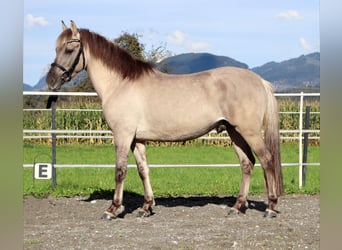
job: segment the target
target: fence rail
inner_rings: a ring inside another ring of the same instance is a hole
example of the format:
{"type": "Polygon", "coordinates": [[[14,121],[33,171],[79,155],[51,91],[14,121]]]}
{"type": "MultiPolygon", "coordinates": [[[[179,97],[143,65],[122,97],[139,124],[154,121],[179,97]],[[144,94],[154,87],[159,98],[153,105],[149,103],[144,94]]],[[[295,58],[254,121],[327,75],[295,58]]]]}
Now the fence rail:
{"type": "MultiPolygon", "coordinates": [[[[55,133],[58,139],[111,139],[112,135],[111,131],[107,130],[52,130],[46,129],[42,130],[32,129],[23,129],[23,139],[45,139],[50,138],[50,134],[55,133]]],[[[47,96],[53,95],[60,96],[97,96],[97,93],[91,92],[53,92],[31,91],[24,91],[23,94],[24,95],[38,96],[36,95],[47,96]]],[[[314,133],[319,134],[321,130],[305,130],[307,129],[288,130],[280,129],[280,139],[285,140],[298,140],[298,136],[289,136],[288,134],[296,135],[299,133],[314,133]]],[[[321,93],[275,93],[274,96],[277,97],[319,97],[321,93]]],[[[225,139],[229,138],[228,134],[223,133],[221,134],[227,136],[212,136],[212,134],[216,134],[215,131],[211,131],[209,135],[203,136],[197,139],[204,140],[210,140],[225,139]]],[[[84,112],[102,112],[102,109],[83,109],[77,108],[75,109],[57,108],[56,111],[84,112]]],[[[44,109],[40,108],[36,109],[28,108],[30,109],[23,109],[24,112],[39,112],[37,111],[50,112],[52,109],[44,109]]],[[[304,112],[295,112],[291,111],[289,112],[278,112],[283,115],[289,114],[297,114],[299,115],[304,112]]],[[[309,135],[309,140],[319,140],[321,136],[313,136],[309,135]]],[[[316,114],[320,114],[320,112],[311,112],[312,115],[316,114]]]]}
{"type": "MultiPolygon", "coordinates": [[[[48,130],[24,129],[23,132],[24,134],[23,139],[36,139],[51,138],[51,134],[62,134],[62,135],[56,137],[62,139],[75,138],[80,138],[89,139],[96,138],[109,139],[113,138],[111,130],[48,130]],[[67,135],[69,134],[82,134],[80,135],[67,135]],[[28,134],[38,134],[36,135],[26,135],[28,134]],[[92,134],[102,134],[97,136],[92,134]],[[91,134],[89,135],[82,135],[84,134],[91,134]],[[46,134],[48,135],[41,135],[46,134]]],[[[223,136],[212,136],[212,134],[216,135],[217,134],[215,130],[210,131],[207,136],[202,136],[196,139],[203,140],[211,140],[228,139],[229,135],[224,132],[220,134],[223,136]]],[[[305,129],[300,130],[279,130],[280,134],[297,134],[301,132],[304,133],[319,133],[321,130],[305,129]]],[[[298,137],[292,136],[293,137],[285,136],[280,136],[280,139],[289,140],[298,140],[298,137]]],[[[315,139],[317,140],[321,138],[318,136],[309,136],[309,139],[315,139]]]]}
{"type": "MultiPolygon", "coordinates": [[[[299,115],[298,124],[299,122],[299,129],[290,130],[282,129],[280,130],[281,140],[298,140],[299,149],[298,162],[296,163],[282,163],[283,166],[299,166],[299,174],[300,182],[299,184],[301,187],[302,171],[303,166],[319,166],[321,163],[312,163],[308,164],[302,162],[303,156],[303,144],[302,142],[305,134],[314,133],[317,135],[313,136],[309,136],[308,139],[320,140],[320,130],[314,129],[303,129],[303,101],[304,97],[320,97],[320,93],[274,93],[275,97],[300,97],[300,103],[299,112],[278,112],[283,115],[290,114],[295,114],[299,115]],[[292,133],[292,137],[288,135],[292,133]]],[[[53,134],[56,139],[83,138],[81,139],[112,139],[112,132],[109,130],[79,130],[43,129],[45,130],[37,129],[23,129],[23,139],[40,139],[45,138],[49,139],[53,134]]],[[[24,91],[22,95],[27,96],[90,96],[97,96],[97,94],[93,92],[53,92],[31,91],[24,91]]],[[[166,164],[162,165],[151,165],[151,167],[235,167],[240,165],[238,164],[215,164],[175,165],[166,164]]],[[[223,132],[221,136],[217,136],[215,131],[211,131],[210,133],[199,138],[201,140],[214,140],[221,139],[223,140],[229,138],[228,134],[223,132]]],[[[108,167],[113,165],[96,165],[80,164],[76,165],[68,164],[63,165],[55,164],[55,167],[63,168],[64,167],[108,167]]],[[[63,111],[82,112],[86,111],[97,112],[102,112],[102,109],[83,109],[78,108],[74,109],[56,109],[56,111],[63,111]]],[[[51,111],[51,109],[23,109],[24,112],[51,111]]],[[[23,167],[33,167],[29,164],[24,164],[23,167]]],[[[320,114],[320,112],[311,112],[311,114],[320,114]]]]}
{"type": "MultiPolygon", "coordinates": [[[[240,167],[240,164],[236,163],[232,164],[149,164],[150,169],[151,168],[187,168],[191,167],[202,168],[214,167],[217,168],[236,167],[240,167]]],[[[55,164],[56,169],[57,168],[96,168],[94,167],[99,168],[97,167],[104,168],[113,168],[114,164],[59,164],[55,164]]],[[[298,162],[293,162],[295,163],[282,163],[282,167],[289,167],[298,166],[298,162]]],[[[320,166],[320,163],[306,163],[302,165],[311,166],[320,166]]],[[[32,164],[23,164],[24,169],[25,168],[32,168],[32,164]]],[[[136,168],[136,164],[128,164],[127,167],[130,168],[136,168]]],[[[253,166],[257,167],[261,167],[262,166],[258,163],[257,163],[253,166]]]]}

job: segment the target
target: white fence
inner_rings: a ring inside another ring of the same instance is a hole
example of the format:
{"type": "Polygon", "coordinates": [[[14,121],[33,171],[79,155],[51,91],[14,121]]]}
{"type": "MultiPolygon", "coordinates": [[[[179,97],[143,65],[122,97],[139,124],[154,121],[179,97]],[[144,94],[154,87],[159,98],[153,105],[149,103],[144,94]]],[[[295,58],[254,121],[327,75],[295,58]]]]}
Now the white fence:
{"type": "MultiPolygon", "coordinates": [[[[278,98],[285,97],[297,97],[300,99],[299,106],[299,112],[280,112],[280,115],[285,114],[298,114],[299,129],[293,130],[288,130],[280,129],[281,140],[298,140],[299,149],[298,152],[298,162],[290,163],[282,163],[283,166],[299,166],[299,174],[300,186],[303,184],[301,183],[302,177],[302,169],[303,165],[302,161],[303,157],[303,133],[311,133],[320,134],[320,130],[307,130],[303,129],[303,113],[304,97],[320,97],[320,93],[302,93],[277,93],[273,94],[278,98]],[[297,135],[295,136],[288,136],[290,134],[297,135]],[[284,134],[288,135],[284,136],[284,134]]],[[[112,138],[112,132],[108,130],[57,130],[47,129],[43,130],[33,129],[23,129],[23,139],[32,139],[51,138],[51,134],[56,134],[56,139],[67,138],[84,138],[82,139],[100,138],[105,139],[112,138]]],[[[25,95],[41,96],[43,95],[48,96],[52,95],[59,96],[97,96],[97,93],[83,92],[51,92],[27,91],[22,94],[25,95]]],[[[235,167],[240,165],[238,164],[207,164],[185,165],[187,164],[179,165],[172,165],[168,164],[164,165],[155,165],[151,164],[150,167],[235,167]]],[[[69,164],[63,165],[59,164],[55,164],[55,167],[113,167],[113,165],[101,165],[69,164]]],[[[227,139],[228,134],[224,137],[215,136],[216,133],[213,131],[205,136],[198,138],[202,140],[227,139]]],[[[59,110],[83,112],[86,111],[102,112],[102,109],[57,109],[57,113],[59,110]]],[[[50,111],[50,109],[24,109],[23,112],[46,111],[50,111]]],[[[319,140],[321,136],[310,136],[309,139],[319,140]]],[[[304,165],[318,166],[321,164],[319,163],[308,163],[304,165]]],[[[24,167],[32,167],[32,164],[24,164],[24,167]]],[[[311,114],[318,114],[321,112],[311,112],[311,114]]],[[[129,165],[129,167],[133,167],[133,165],[129,165]]]]}

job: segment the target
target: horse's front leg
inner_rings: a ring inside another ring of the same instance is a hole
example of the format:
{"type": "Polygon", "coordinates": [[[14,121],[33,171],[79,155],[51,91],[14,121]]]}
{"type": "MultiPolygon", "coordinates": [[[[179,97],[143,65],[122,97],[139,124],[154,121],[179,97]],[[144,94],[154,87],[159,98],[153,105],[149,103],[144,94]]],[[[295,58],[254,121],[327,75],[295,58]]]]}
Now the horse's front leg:
{"type": "Polygon", "coordinates": [[[143,183],[144,189],[144,204],[139,210],[138,216],[143,217],[147,217],[151,215],[152,210],[152,206],[156,205],[155,204],[152,188],[150,183],[149,172],[149,168],[147,163],[146,152],[146,148],[144,144],[143,143],[139,143],[138,142],[132,144],[132,149],[136,162],[139,174],[140,177],[143,183]]]}
{"type": "Polygon", "coordinates": [[[124,212],[124,207],[122,204],[123,199],[124,181],[127,171],[128,155],[131,143],[131,141],[126,141],[126,143],[120,143],[120,140],[117,140],[115,144],[116,144],[116,162],[115,177],[116,185],[112,203],[109,208],[105,211],[102,217],[103,219],[107,219],[109,220],[113,218],[115,218],[119,215],[124,212]]]}

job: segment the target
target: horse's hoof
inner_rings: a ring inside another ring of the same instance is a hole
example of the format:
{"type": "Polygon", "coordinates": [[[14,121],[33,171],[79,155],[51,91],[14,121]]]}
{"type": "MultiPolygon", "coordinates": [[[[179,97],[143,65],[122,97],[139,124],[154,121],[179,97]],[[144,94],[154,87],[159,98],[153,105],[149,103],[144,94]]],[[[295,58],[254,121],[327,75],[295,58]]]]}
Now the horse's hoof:
{"type": "Polygon", "coordinates": [[[116,217],[113,215],[115,214],[113,214],[109,212],[105,211],[101,217],[101,219],[110,221],[111,220],[116,217]]]}
{"type": "Polygon", "coordinates": [[[228,213],[228,215],[237,215],[241,212],[239,210],[233,207],[231,208],[230,209],[228,213]]]}
{"type": "Polygon", "coordinates": [[[150,211],[146,211],[142,209],[139,209],[137,217],[143,218],[148,217],[152,214],[151,213],[150,211]]]}
{"type": "Polygon", "coordinates": [[[267,218],[273,218],[277,217],[277,213],[275,211],[268,209],[267,208],[264,214],[264,217],[267,218]]]}
{"type": "Polygon", "coordinates": [[[125,208],[122,204],[121,206],[114,211],[114,213],[113,213],[106,211],[104,213],[101,218],[102,219],[107,220],[111,220],[116,218],[121,214],[124,212],[125,208]]]}
{"type": "Polygon", "coordinates": [[[124,212],[125,208],[122,204],[121,206],[114,211],[115,218],[116,217],[117,217],[124,212]]]}

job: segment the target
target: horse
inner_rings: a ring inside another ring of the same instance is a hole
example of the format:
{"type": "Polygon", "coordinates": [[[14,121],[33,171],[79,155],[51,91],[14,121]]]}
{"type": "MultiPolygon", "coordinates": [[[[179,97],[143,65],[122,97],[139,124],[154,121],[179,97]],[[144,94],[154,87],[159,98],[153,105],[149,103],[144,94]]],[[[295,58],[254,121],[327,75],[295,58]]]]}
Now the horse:
{"type": "Polygon", "coordinates": [[[113,134],[116,154],[115,181],[115,189],[111,205],[103,214],[102,218],[110,220],[117,217],[124,212],[123,198],[124,182],[127,170],[128,153],[132,150],[144,190],[144,201],[142,207],[138,209],[138,216],[145,217],[150,216],[155,202],[150,180],[146,154],[146,142],[151,141],[178,142],[197,138],[215,129],[219,132],[226,130],[231,139],[242,169],[242,178],[239,192],[235,204],[229,209],[228,214],[240,214],[242,206],[246,205],[252,172],[255,162],[254,153],[260,162],[264,173],[265,189],[269,200],[263,217],[276,217],[279,212],[275,209],[279,198],[283,193],[283,183],[280,156],[280,146],[278,105],[273,93],[272,85],[251,70],[234,67],[223,67],[191,74],[172,75],[160,72],[149,63],[135,58],[117,45],[104,37],[88,29],[79,28],[73,20],[68,28],[62,20],[62,31],[56,40],[56,56],[47,75],[46,83],[50,91],[57,91],[80,71],[86,70],[94,88],[101,100],[104,116],[113,134]]]}

